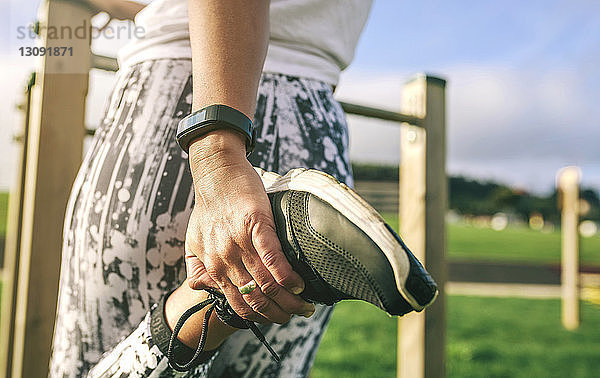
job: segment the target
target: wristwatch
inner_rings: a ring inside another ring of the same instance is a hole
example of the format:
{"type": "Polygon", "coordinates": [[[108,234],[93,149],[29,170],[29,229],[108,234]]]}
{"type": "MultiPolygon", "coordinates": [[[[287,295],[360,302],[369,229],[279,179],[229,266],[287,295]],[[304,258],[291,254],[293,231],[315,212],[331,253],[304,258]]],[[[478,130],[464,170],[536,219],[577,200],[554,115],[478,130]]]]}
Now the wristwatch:
{"type": "Polygon", "coordinates": [[[256,132],[255,127],[251,120],[243,113],[229,106],[218,104],[214,104],[206,107],[192,113],[184,118],[179,122],[176,136],[177,142],[182,149],[189,154],[189,146],[193,140],[211,131],[219,129],[230,129],[242,133],[246,138],[246,148],[247,156],[251,153],[254,148],[256,136],[256,132]]]}

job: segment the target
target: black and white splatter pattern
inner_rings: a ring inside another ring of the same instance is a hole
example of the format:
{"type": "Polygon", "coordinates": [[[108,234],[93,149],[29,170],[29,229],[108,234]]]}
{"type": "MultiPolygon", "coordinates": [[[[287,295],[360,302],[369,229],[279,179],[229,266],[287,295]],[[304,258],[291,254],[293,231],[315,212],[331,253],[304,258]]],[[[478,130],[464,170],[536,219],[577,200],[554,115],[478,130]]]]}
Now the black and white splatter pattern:
{"type": "MultiPolygon", "coordinates": [[[[136,329],[150,308],[166,292],[175,288],[185,277],[183,250],[185,231],[193,203],[192,181],[186,156],[174,141],[178,121],[192,110],[191,61],[163,59],[143,62],[119,73],[117,83],[107,107],[104,119],[83,162],[73,187],[65,219],[61,280],[50,373],[52,377],[74,377],[83,375],[122,340],[136,329]]],[[[249,158],[253,165],[282,174],[295,167],[318,168],[351,185],[352,179],[348,153],[348,136],[344,113],[335,100],[330,86],[321,82],[265,72],[260,82],[255,120],[258,130],[257,147],[249,158]]],[[[226,341],[210,366],[193,376],[230,377],[287,377],[308,375],[321,335],[329,320],[331,308],[318,306],[313,318],[293,317],[288,324],[263,326],[262,330],[283,361],[279,367],[274,363],[260,342],[249,332],[238,331],[226,341]]]]}

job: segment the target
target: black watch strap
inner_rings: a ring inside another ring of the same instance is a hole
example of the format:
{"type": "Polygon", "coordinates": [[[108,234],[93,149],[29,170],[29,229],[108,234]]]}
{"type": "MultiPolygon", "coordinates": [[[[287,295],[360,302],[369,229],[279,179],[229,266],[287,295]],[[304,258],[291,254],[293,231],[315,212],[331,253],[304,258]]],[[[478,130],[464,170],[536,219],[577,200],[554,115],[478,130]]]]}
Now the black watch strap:
{"type": "Polygon", "coordinates": [[[251,120],[243,113],[229,106],[216,104],[208,106],[197,111],[185,117],[179,122],[176,137],[179,146],[187,153],[189,152],[189,146],[193,140],[211,131],[224,128],[234,130],[243,134],[246,138],[246,146],[247,156],[251,153],[254,147],[256,137],[255,132],[255,128],[251,120]]]}

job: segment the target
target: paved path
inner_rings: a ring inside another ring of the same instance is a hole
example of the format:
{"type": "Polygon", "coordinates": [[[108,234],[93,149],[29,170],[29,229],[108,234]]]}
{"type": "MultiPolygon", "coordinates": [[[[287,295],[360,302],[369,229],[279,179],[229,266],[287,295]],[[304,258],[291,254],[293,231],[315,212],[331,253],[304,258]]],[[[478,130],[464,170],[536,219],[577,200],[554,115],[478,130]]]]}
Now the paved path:
{"type": "MultiPolygon", "coordinates": [[[[542,299],[555,299],[561,297],[561,285],[555,285],[531,284],[507,283],[484,283],[462,282],[448,282],[446,285],[446,292],[450,295],[480,296],[485,297],[508,297],[519,298],[542,299]]],[[[595,304],[600,305],[600,275],[587,275],[581,274],[581,289],[580,293],[581,299],[595,304]]]]}
{"type": "MultiPolygon", "coordinates": [[[[498,283],[507,283],[555,285],[561,285],[561,264],[498,262],[464,261],[460,261],[452,260],[448,262],[448,281],[455,282],[498,283]]],[[[593,266],[583,265],[579,267],[581,273],[596,274],[600,274],[600,266],[593,266]]]]}
{"type": "Polygon", "coordinates": [[[509,297],[532,298],[542,299],[549,298],[559,298],[561,294],[561,285],[522,284],[516,283],[483,283],[461,282],[448,282],[446,285],[446,290],[448,294],[453,295],[479,296],[492,297],[509,297]]]}

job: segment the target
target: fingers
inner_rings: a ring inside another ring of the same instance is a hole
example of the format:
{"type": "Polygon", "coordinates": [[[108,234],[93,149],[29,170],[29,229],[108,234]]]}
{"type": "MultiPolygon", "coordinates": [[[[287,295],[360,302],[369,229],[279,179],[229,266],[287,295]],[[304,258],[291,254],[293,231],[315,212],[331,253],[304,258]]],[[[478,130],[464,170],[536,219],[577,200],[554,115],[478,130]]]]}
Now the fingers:
{"type": "Polygon", "coordinates": [[[255,253],[249,255],[242,255],[242,261],[250,274],[254,279],[258,286],[254,291],[259,291],[265,296],[274,302],[285,312],[289,314],[296,314],[308,317],[314,313],[315,309],[314,305],[305,301],[297,295],[292,294],[274,280],[272,276],[255,253]]]}
{"type": "Polygon", "coordinates": [[[292,268],[285,256],[283,252],[273,224],[272,222],[257,222],[252,225],[251,233],[252,243],[262,263],[268,270],[276,282],[294,294],[300,294],[304,289],[304,283],[302,279],[292,268]]]}
{"type": "Polygon", "coordinates": [[[219,287],[215,281],[211,278],[201,260],[196,256],[186,251],[185,259],[186,271],[188,285],[191,289],[198,290],[204,289],[208,287],[217,288],[219,287]]]}
{"type": "Polygon", "coordinates": [[[288,322],[290,319],[290,313],[286,312],[280,308],[278,304],[268,297],[263,294],[259,287],[257,287],[248,294],[240,294],[239,289],[241,287],[253,280],[252,276],[247,272],[240,272],[240,277],[232,278],[232,282],[235,287],[236,294],[242,297],[243,300],[247,303],[254,312],[262,315],[269,320],[276,323],[281,324],[288,322]]]}
{"type": "MultiPolygon", "coordinates": [[[[306,302],[296,295],[291,294],[276,282],[254,253],[255,258],[247,258],[242,261],[248,268],[248,273],[240,273],[234,282],[245,282],[238,285],[232,284],[238,291],[240,287],[254,279],[258,286],[250,296],[241,295],[243,299],[252,311],[258,313],[275,322],[286,322],[289,318],[289,314],[296,314],[308,317],[314,313],[315,308],[313,304],[306,302]],[[285,316],[278,310],[279,308],[284,312],[285,316]],[[260,308],[259,312],[254,308],[260,308]]],[[[195,255],[187,253],[186,258],[186,267],[189,287],[195,290],[211,287],[219,288],[229,286],[226,282],[219,285],[211,278],[202,262],[195,255]]],[[[238,296],[235,290],[227,288],[227,294],[238,296]]],[[[253,318],[263,322],[265,318],[253,318]]],[[[235,311],[239,314],[247,309],[235,311]]]]}
{"type": "Polygon", "coordinates": [[[314,305],[306,302],[296,295],[304,290],[304,282],[292,268],[282,250],[276,233],[272,215],[267,211],[248,211],[241,222],[236,222],[219,220],[208,223],[198,223],[195,214],[205,214],[204,211],[192,214],[186,237],[186,266],[189,288],[200,289],[208,287],[217,287],[223,292],[234,311],[243,318],[261,323],[266,320],[280,324],[289,321],[291,314],[310,316],[314,311],[314,305]],[[241,295],[238,288],[246,284],[254,279],[259,287],[250,293],[241,295]]]}
{"type": "Polygon", "coordinates": [[[208,259],[205,263],[206,270],[212,279],[216,282],[218,287],[226,297],[231,307],[240,317],[253,321],[263,323],[266,319],[252,310],[252,309],[243,299],[236,286],[232,283],[228,277],[228,269],[225,265],[215,261],[214,263],[208,259]]]}
{"type": "Polygon", "coordinates": [[[246,284],[252,280],[252,276],[248,273],[240,259],[238,259],[224,264],[222,260],[212,262],[207,260],[206,265],[207,271],[211,277],[217,284],[226,297],[233,310],[241,317],[252,321],[264,323],[266,319],[271,322],[282,324],[290,320],[290,315],[282,310],[278,305],[268,298],[257,288],[250,294],[242,295],[238,288],[246,284]]]}

